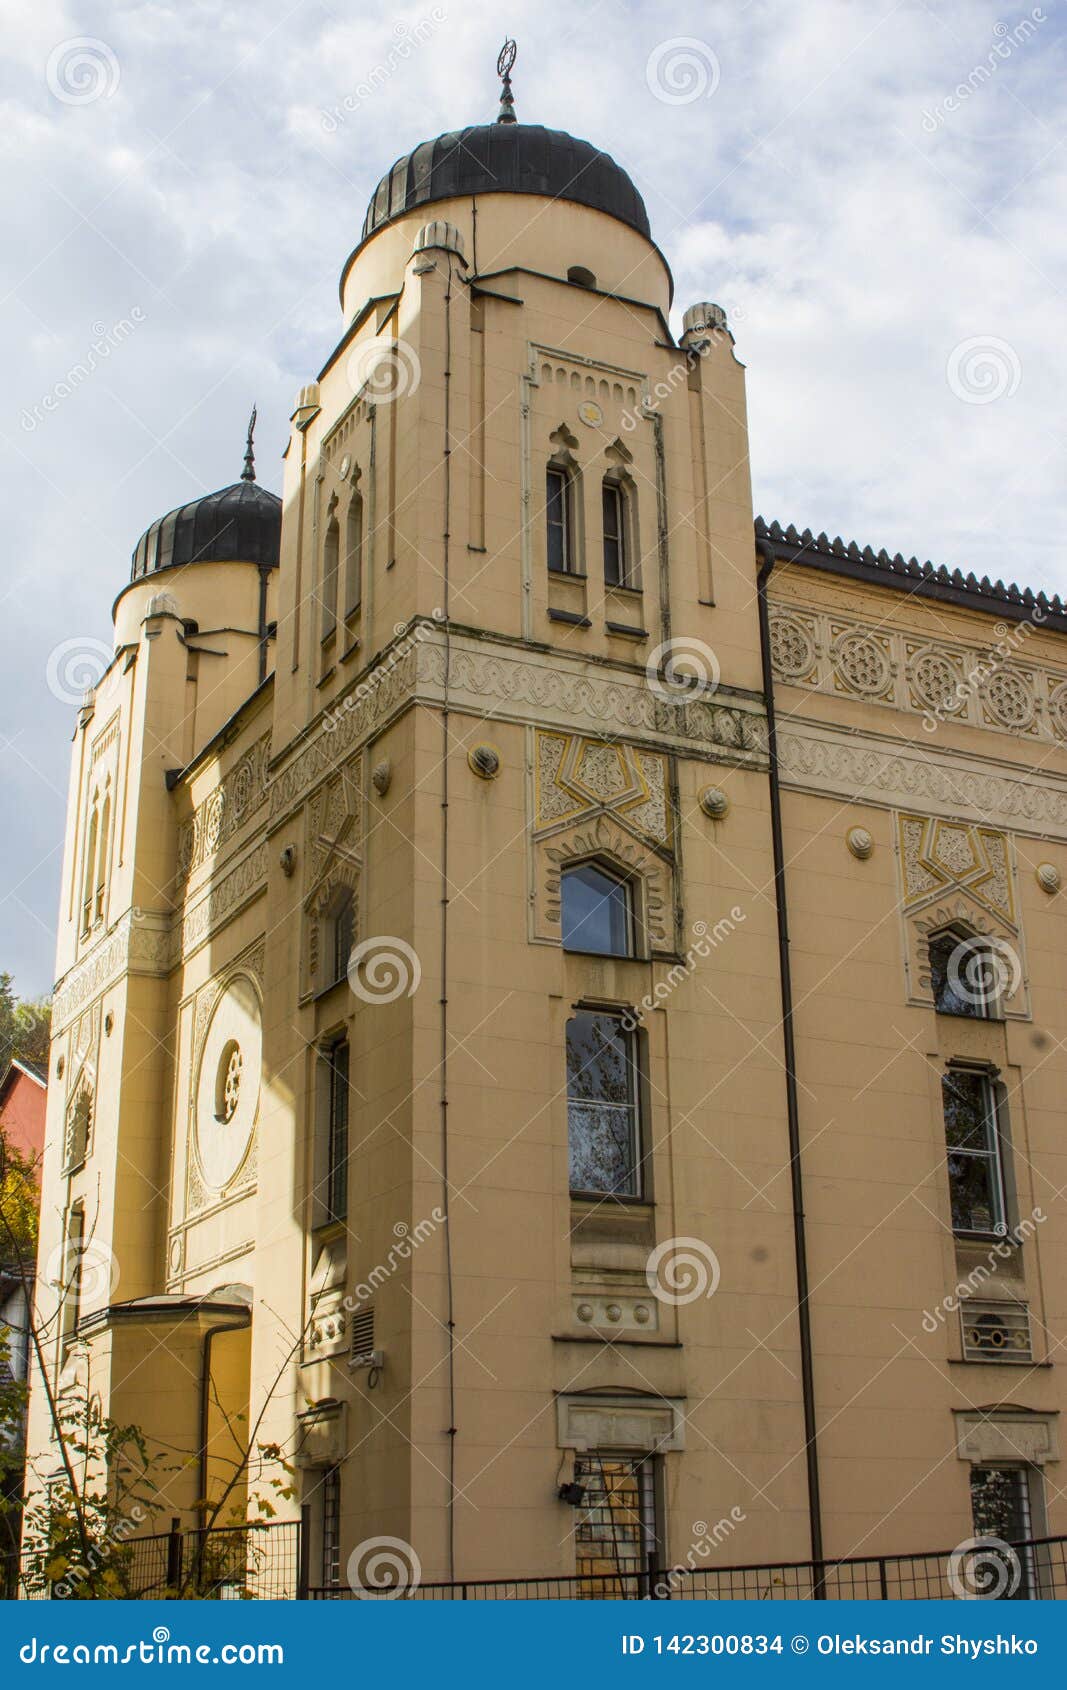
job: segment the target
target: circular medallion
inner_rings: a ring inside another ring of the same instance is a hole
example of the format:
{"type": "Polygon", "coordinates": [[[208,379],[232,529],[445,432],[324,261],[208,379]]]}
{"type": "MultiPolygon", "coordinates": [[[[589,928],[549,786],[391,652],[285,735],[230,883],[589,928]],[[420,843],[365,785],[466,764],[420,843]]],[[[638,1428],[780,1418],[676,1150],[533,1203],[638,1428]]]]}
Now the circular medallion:
{"type": "Polygon", "coordinates": [[[874,639],[863,633],[852,633],[844,635],[838,642],[836,657],[839,673],[848,688],[867,696],[878,696],[886,690],[890,676],[889,662],[882,648],[874,639]]]}
{"type": "Polygon", "coordinates": [[[1020,729],[1029,725],[1034,713],[1034,697],[1028,681],[1021,673],[1005,668],[996,672],[987,683],[984,696],[986,705],[991,715],[1005,727],[1020,729]]]}
{"type": "Polygon", "coordinates": [[[916,658],[912,673],[913,685],[921,703],[937,713],[955,713],[961,708],[961,701],[957,695],[958,676],[955,668],[949,657],[935,651],[926,651],[916,658]]]}
{"type": "Polygon", "coordinates": [[[258,1113],[262,1056],[261,1014],[258,994],[247,976],[238,976],[223,989],[211,1015],[200,1058],[195,1107],[195,1145],[204,1183],[212,1191],[222,1191],[237,1174],[248,1153],[258,1113]]]}
{"type": "Polygon", "coordinates": [[[597,427],[602,424],[604,416],[601,406],[595,400],[585,400],[578,405],[578,419],[589,427],[597,427]]]}
{"type": "Polygon", "coordinates": [[[814,659],[813,647],[807,632],[801,623],[790,617],[778,615],[771,621],[770,636],[772,661],[775,672],[785,678],[797,678],[811,670],[814,659]]]}

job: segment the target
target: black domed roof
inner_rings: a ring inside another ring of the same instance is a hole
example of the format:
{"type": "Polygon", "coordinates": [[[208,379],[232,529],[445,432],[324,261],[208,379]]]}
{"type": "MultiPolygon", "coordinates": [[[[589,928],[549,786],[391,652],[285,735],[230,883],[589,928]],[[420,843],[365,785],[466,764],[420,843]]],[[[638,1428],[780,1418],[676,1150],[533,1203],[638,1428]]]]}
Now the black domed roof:
{"type": "Polygon", "coordinates": [[[219,561],[246,561],[276,568],[279,562],[282,500],[256,483],[252,453],[253,414],[242,478],[236,483],[177,508],[152,523],[139,540],[132,559],[132,579],[175,565],[219,561]]]}
{"type": "Polygon", "coordinates": [[[505,121],[448,132],[402,156],[382,179],[370,203],[363,229],[364,241],[379,228],[408,211],[444,198],[501,192],[534,194],[571,201],[605,212],[650,238],[650,226],[643,200],[626,172],[608,155],[583,140],[541,126],[505,121]]]}

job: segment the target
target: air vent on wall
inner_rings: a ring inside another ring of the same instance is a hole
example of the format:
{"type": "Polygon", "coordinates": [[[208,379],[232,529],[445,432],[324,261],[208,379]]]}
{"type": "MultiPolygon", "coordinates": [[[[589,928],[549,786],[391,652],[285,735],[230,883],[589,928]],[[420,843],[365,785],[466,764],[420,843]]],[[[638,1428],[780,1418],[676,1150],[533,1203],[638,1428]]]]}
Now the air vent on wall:
{"type": "Polygon", "coordinates": [[[964,1359],[970,1361],[1031,1362],[1033,1357],[1028,1305],[1015,1301],[981,1302],[968,1298],[961,1303],[960,1312],[964,1359]]]}
{"type": "Polygon", "coordinates": [[[374,1310],[372,1305],[359,1310],[352,1315],[351,1326],[350,1367],[370,1367],[377,1365],[374,1347],[374,1310]]]}

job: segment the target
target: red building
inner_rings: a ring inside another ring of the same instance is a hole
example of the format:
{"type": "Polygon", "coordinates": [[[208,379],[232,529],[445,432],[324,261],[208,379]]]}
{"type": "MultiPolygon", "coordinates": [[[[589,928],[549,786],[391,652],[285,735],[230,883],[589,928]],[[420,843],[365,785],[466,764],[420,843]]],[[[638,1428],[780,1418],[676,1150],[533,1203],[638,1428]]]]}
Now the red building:
{"type": "Polygon", "coordinates": [[[43,1151],[46,1119],[47,1075],[43,1066],[27,1060],[16,1058],[9,1065],[0,1082],[0,1136],[14,1152],[39,1165],[43,1151]]]}

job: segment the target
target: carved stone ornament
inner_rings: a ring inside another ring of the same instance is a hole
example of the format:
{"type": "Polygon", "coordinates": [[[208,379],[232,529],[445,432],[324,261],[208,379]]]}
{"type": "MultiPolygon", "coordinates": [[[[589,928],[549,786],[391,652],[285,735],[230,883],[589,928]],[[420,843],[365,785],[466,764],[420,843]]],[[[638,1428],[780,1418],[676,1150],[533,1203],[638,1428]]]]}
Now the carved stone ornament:
{"type": "Polygon", "coordinates": [[[477,745],[468,753],[468,763],[473,772],[484,780],[494,780],[500,771],[501,763],[500,754],[490,745],[477,745]]]}
{"type": "Polygon", "coordinates": [[[1060,871],[1053,863],[1044,862],[1037,866],[1035,873],[1037,881],[1042,890],[1051,896],[1059,891],[1062,883],[1060,871]]]}
{"type": "Polygon", "coordinates": [[[874,850],[874,838],[867,829],[860,827],[852,827],[846,835],[846,842],[849,850],[854,857],[861,861],[869,859],[874,850]]]}
{"type": "Polygon", "coordinates": [[[391,763],[387,758],[375,764],[371,774],[371,784],[379,797],[384,797],[388,792],[391,784],[392,776],[391,763]]]}

